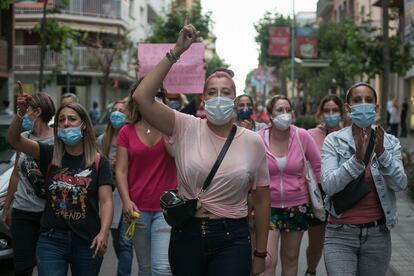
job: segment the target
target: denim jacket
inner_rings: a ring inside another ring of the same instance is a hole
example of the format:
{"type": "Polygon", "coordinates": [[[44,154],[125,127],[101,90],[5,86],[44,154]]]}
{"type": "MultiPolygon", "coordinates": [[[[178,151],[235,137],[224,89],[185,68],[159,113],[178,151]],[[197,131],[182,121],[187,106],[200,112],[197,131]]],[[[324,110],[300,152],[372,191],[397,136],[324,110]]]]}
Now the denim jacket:
{"type": "MultiPolygon", "coordinates": [[[[365,166],[357,161],[354,156],[355,150],[355,146],[351,127],[347,127],[332,133],[326,137],[322,148],[321,173],[321,182],[323,190],[326,194],[325,203],[325,207],[329,213],[337,217],[341,217],[335,213],[330,197],[336,193],[344,189],[347,184],[358,177],[365,170],[365,166]]],[[[396,203],[396,198],[395,193],[404,189],[407,184],[407,177],[404,171],[401,154],[401,146],[398,139],[391,135],[384,133],[384,151],[378,158],[374,153],[372,158],[370,167],[372,176],[386,220],[386,224],[389,229],[393,228],[397,224],[396,203]]]]}

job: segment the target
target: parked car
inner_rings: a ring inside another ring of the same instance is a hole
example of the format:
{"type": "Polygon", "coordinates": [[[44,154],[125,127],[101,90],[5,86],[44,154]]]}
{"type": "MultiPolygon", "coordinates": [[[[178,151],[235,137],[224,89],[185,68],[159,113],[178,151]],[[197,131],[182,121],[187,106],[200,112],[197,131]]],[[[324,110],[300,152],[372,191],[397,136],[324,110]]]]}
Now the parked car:
{"type": "MultiPolygon", "coordinates": [[[[0,218],[2,217],[4,211],[3,206],[7,193],[8,186],[11,174],[13,170],[15,159],[15,154],[14,150],[10,147],[6,141],[6,134],[13,116],[7,115],[1,115],[0,118],[0,218]]],[[[0,259],[8,259],[13,257],[13,252],[11,240],[10,233],[9,229],[3,223],[1,219],[0,220],[0,259]]]]}

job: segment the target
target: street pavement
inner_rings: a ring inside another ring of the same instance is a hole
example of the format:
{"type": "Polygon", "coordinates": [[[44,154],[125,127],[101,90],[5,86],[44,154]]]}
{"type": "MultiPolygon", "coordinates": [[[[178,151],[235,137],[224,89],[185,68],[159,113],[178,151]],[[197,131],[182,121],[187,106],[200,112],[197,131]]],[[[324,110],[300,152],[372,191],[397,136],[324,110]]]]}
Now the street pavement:
{"type": "MultiPolygon", "coordinates": [[[[392,241],[392,255],[389,269],[386,276],[414,276],[414,200],[409,197],[406,191],[397,193],[397,208],[399,216],[399,221],[396,227],[391,231],[392,241]]],[[[116,275],[117,265],[117,259],[111,245],[111,241],[109,241],[110,246],[108,251],[105,256],[101,269],[100,275],[105,276],[112,276],[116,275]]],[[[307,267],[306,262],[306,256],[305,251],[308,243],[307,234],[306,232],[303,237],[299,259],[298,276],[304,275],[307,267]]],[[[406,148],[411,152],[412,159],[414,162],[414,137],[412,136],[409,138],[400,138],[402,146],[406,148]]],[[[6,267],[4,262],[1,262],[0,275],[13,275],[12,267],[6,267]]],[[[317,270],[317,276],[327,276],[324,263],[323,256],[317,270]]],[[[134,259],[131,275],[137,275],[137,265],[135,257],[134,259]]],[[[280,275],[280,260],[277,267],[276,275],[280,275]]],[[[33,275],[37,275],[36,269],[33,275]]]]}

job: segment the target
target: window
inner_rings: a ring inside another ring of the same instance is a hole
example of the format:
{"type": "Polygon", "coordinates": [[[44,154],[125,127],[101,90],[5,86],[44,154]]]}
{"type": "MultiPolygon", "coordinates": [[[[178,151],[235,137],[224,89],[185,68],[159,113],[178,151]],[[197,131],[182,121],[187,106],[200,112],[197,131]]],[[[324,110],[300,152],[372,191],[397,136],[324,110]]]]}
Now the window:
{"type": "Polygon", "coordinates": [[[135,0],[130,0],[129,13],[129,17],[133,18],[134,20],[135,18],[135,0]]]}

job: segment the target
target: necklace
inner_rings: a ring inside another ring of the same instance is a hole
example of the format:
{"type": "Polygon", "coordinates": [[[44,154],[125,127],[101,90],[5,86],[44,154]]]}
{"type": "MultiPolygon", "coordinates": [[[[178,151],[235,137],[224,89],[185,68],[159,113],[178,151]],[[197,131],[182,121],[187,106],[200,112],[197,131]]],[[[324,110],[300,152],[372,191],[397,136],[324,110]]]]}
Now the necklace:
{"type": "Polygon", "coordinates": [[[144,130],[147,135],[151,134],[151,129],[150,127],[146,122],[142,121],[142,128],[144,128],[144,130]]]}

